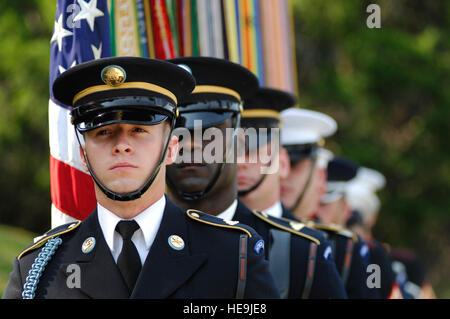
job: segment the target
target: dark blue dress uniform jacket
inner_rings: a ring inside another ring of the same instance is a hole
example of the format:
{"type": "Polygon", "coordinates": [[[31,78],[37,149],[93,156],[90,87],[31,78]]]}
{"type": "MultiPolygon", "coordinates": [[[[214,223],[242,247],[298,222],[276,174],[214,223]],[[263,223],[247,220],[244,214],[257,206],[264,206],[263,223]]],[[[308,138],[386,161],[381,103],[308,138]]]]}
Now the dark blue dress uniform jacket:
{"type": "MultiPolygon", "coordinates": [[[[236,294],[240,259],[240,237],[247,232],[251,235],[247,242],[247,274],[244,298],[279,298],[279,292],[268,269],[268,264],[262,251],[259,255],[252,248],[261,238],[254,230],[247,226],[238,224],[231,227],[223,223],[221,219],[210,216],[207,222],[201,221],[203,217],[197,218],[192,217],[166,198],[167,202],[161,224],[130,298],[235,298],[236,294]],[[185,247],[181,250],[175,250],[168,245],[168,237],[172,235],[178,235],[185,241],[185,247]]],[[[36,290],[36,298],[129,298],[126,285],[114,260],[100,228],[96,210],[90,216],[70,231],[60,235],[62,243],[46,267],[36,290]],[[79,265],[81,278],[80,288],[68,288],[66,281],[71,273],[66,271],[71,264],[79,265]],[[83,242],[89,237],[93,237],[97,240],[94,248],[90,253],[84,254],[81,249],[83,242]]],[[[41,248],[37,248],[26,253],[19,260],[15,259],[14,268],[2,298],[20,298],[27,275],[41,248]]]]}
{"type": "Polygon", "coordinates": [[[348,238],[333,232],[328,234],[330,235],[329,240],[335,243],[336,251],[336,265],[341,274],[344,272],[344,264],[347,252],[349,239],[354,241],[352,251],[350,252],[351,256],[351,261],[348,276],[345,285],[347,293],[350,299],[375,299],[379,297],[378,290],[369,288],[367,283],[368,275],[367,271],[370,259],[370,252],[368,246],[360,238],[354,239],[348,238]]]}
{"type": "Polygon", "coordinates": [[[387,299],[390,295],[396,281],[396,277],[394,272],[392,269],[392,261],[387,250],[382,243],[375,240],[372,240],[367,243],[369,247],[370,251],[370,264],[380,265],[381,272],[380,283],[381,285],[379,293],[381,299],[387,299]]]}
{"type": "MultiPolygon", "coordinates": [[[[367,250],[367,254],[363,255],[366,244],[359,238],[353,238],[353,243],[350,253],[351,253],[350,265],[347,278],[344,283],[348,298],[353,299],[372,299],[379,298],[380,295],[378,289],[369,289],[367,283],[368,274],[366,271],[369,264],[370,253],[367,250]]],[[[344,264],[346,256],[348,244],[348,241],[352,239],[348,237],[331,230],[325,230],[327,238],[332,244],[333,248],[333,257],[335,261],[337,269],[340,275],[342,275],[344,271],[344,264]]],[[[283,217],[296,219],[292,213],[283,206],[283,217]]],[[[315,225],[319,227],[318,224],[315,225]]]]}
{"type": "MultiPolygon", "coordinates": [[[[325,258],[325,251],[329,245],[324,236],[318,231],[306,227],[301,230],[306,234],[319,240],[320,244],[318,247],[314,275],[311,290],[309,295],[309,299],[343,299],[347,298],[344,286],[331,256],[325,258]]],[[[290,274],[289,293],[287,298],[301,298],[305,284],[308,265],[309,249],[311,242],[310,240],[293,234],[291,237],[290,270],[290,274]]],[[[269,247],[271,243],[270,229],[277,228],[269,224],[259,218],[252,212],[238,199],[238,205],[233,219],[234,219],[255,229],[262,237],[266,243],[266,259],[269,255],[269,247]]]]}

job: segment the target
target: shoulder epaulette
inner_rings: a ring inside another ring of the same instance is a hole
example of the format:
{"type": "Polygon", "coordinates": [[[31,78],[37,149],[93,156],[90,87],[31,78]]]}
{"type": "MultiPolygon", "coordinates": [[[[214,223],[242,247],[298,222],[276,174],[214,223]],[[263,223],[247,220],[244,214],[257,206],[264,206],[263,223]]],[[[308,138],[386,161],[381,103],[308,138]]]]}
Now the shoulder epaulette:
{"type": "Polygon", "coordinates": [[[279,218],[271,216],[263,212],[255,210],[253,213],[254,215],[267,223],[275,227],[283,230],[297,235],[308,239],[314,242],[318,245],[320,245],[320,240],[309,235],[301,231],[306,227],[306,225],[297,221],[284,218],[279,218]]]}
{"type": "Polygon", "coordinates": [[[330,224],[316,223],[312,221],[307,221],[307,226],[312,228],[329,232],[332,232],[337,234],[348,238],[352,238],[354,242],[358,241],[358,239],[357,235],[353,232],[339,225],[335,224],[330,224]]]}
{"type": "Polygon", "coordinates": [[[196,210],[192,209],[188,209],[186,212],[187,216],[194,220],[206,224],[218,227],[225,228],[236,229],[245,232],[251,239],[252,235],[251,232],[246,225],[238,223],[240,221],[235,221],[225,220],[221,218],[196,210]]]}
{"type": "Polygon", "coordinates": [[[82,221],[75,221],[77,222],[73,222],[62,225],[54,228],[48,231],[42,235],[34,238],[33,243],[31,244],[21,252],[17,258],[18,260],[27,253],[42,246],[43,245],[50,239],[55,237],[69,232],[77,228],[81,222],[82,221]]]}

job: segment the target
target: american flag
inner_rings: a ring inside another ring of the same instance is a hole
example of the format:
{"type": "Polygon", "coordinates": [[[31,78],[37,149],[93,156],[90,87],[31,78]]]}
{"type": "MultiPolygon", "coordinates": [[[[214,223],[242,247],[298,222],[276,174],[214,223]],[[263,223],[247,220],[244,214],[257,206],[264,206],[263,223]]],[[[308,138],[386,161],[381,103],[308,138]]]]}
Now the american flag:
{"type": "Polygon", "coordinates": [[[51,52],[50,69],[49,132],[50,156],[50,168],[52,211],[52,227],[75,220],[83,220],[92,212],[96,204],[93,182],[88,172],[84,170],[81,161],[78,144],[73,126],[70,121],[70,106],[64,105],[55,100],[52,91],[53,81],[66,70],[76,65],[91,60],[111,56],[111,47],[109,19],[107,0],[58,0],[54,28],[50,43],[51,52]]]}

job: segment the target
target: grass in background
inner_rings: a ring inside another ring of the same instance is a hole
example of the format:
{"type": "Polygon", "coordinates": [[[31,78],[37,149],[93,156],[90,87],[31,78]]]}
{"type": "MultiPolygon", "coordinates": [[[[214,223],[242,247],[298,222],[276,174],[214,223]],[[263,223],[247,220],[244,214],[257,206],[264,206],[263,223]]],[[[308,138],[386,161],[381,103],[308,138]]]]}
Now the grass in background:
{"type": "Polygon", "coordinates": [[[25,248],[32,242],[33,238],[37,236],[37,235],[22,229],[4,225],[0,225],[0,296],[2,296],[7,283],[9,279],[10,272],[12,271],[14,258],[25,248]]]}

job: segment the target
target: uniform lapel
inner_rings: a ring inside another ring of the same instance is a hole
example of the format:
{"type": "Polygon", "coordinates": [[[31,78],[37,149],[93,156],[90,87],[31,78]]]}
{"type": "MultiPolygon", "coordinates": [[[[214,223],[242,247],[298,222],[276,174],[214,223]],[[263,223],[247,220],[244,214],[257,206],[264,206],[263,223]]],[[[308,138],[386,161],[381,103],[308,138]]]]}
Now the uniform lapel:
{"type": "Polygon", "coordinates": [[[296,220],[296,218],[291,211],[289,211],[283,204],[282,206],[282,217],[284,218],[293,219],[291,220],[296,220]]]}
{"type": "Polygon", "coordinates": [[[162,221],[159,229],[145,262],[140,275],[137,280],[135,288],[130,298],[147,298],[154,299],[167,298],[172,294],[190,278],[200,267],[206,260],[206,254],[191,254],[191,249],[189,239],[189,235],[184,212],[166,197],[166,205],[162,221]],[[176,250],[169,245],[169,236],[176,235],[182,238],[184,242],[184,247],[180,250],[176,250]]]}
{"type": "MultiPolygon", "coordinates": [[[[113,258],[110,250],[105,240],[98,221],[97,209],[83,221],[70,249],[69,256],[75,256],[76,264],[79,266],[81,279],[79,289],[84,293],[93,298],[121,299],[129,297],[128,290],[123,280],[119,270],[113,258]],[[85,240],[90,237],[95,238],[95,247],[88,253],[83,253],[82,246],[85,240]]],[[[66,272],[67,268],[70,264],[62,264],[61,271],[67,276],[72,274],[66,272]]]]}
{"type": "Polygon", "coordinates": [[[241,223],[246,224],[252,227],[254,227],[254,219],[252,213],[248,207],[239,199],[238,198],[238,203],[235,214],[234,215],[233,220],[239,221],[241,223]]]}

